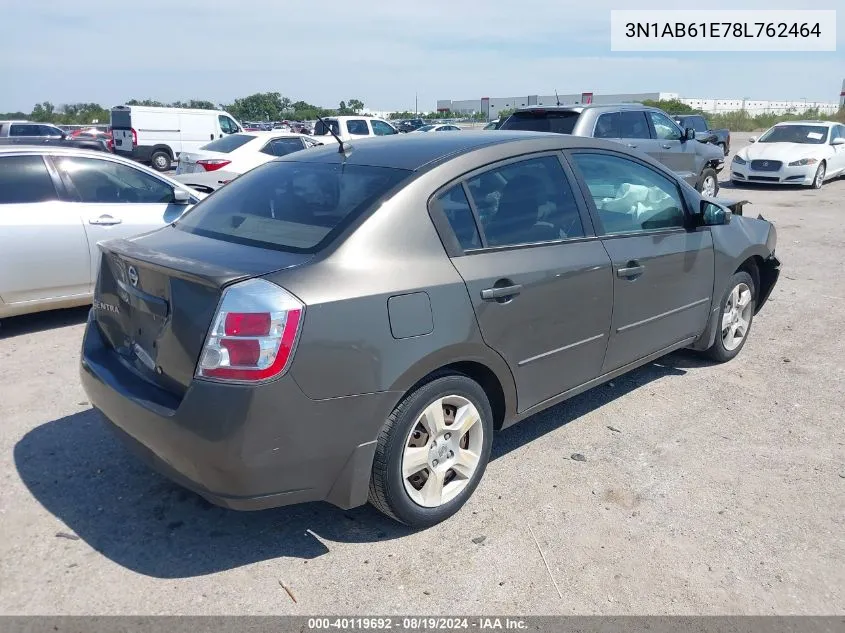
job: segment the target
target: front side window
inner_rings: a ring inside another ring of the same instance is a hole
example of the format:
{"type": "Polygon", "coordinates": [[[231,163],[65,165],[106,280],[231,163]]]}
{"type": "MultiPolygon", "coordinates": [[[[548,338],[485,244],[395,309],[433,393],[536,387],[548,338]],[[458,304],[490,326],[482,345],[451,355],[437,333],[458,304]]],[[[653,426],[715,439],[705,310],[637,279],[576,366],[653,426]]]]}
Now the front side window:
{"type": "Polygon", "coordinates": [[[38,155],[6,156],[0,157],[0,204],[19,204],[43,202],[57,199],[57,193],[53,182],[42,157],[38,155]]]}
{"type": "Polygon", "coordinates": [[[547,156],[512,163],[490,170],[468,180],[468,185],[479,213],[483,231],[488,247],[507,246],[551,241],[584,236],[584,230],[574,194],[558,158],[554,156],[547,156]]]}
{"type": "Polygon", "coordinates": [[[79,201],[86,203],[124,203],[147,204],[165,204],[173,202],[173,188],[164,182],[133,167],[106,160],[59,156],[53,158],[61,172],[68,178],[78,194],[79,201]]]}
{"type": "Polygon", "coordinates": [[[221,130],[226,134],[233,134],[238,132],[238,126],[228,117],[219,114],[218,118],[221,130]]]}
{"type": "Polygon", "coordinates": [[[349,120],[345,123],[349,134],[355,136],[369,136],[370,132],[366,120],[349,120]]]}
{"type": "Polygon", "coordinates": [[[608,154],[575,153],[572,158],[575,165],[580,172],[589,190],[605,233],[612,234],[683,228],[686,222],[683,203],[676,183],[665,176],[633,160],[608,154]]]}
{"type": "Polygon", "coordinates": [[[649,111],[650,118],[655,129],[656,137],[661,140],[680,140],[682,136],[680,128],[667,116],[659,112],[649,111]]]}
{"type": "Polygon", "coordinates": [[[283,161],[271,161],[240,176],[188,211],[176,224],[178,229],[219,240],[278,250],[312,253],[321,250],[345,227],[413,173],[407,170],[360,165],[283,161]]]}
{"type": "Polygon", "coordinates": [[[704,133],[708,132],[709,128],[704,118],[702,117],[691,117],[690,123],[692,128],[698,133],[704,133]]]}
{"type": "Polygon", "coordinates": [[[387,123],[383,121],[373,120],[371,123],[374,135],[378,136],[387,135],[392,135],[398,133],[395,129],[387,123]]]}

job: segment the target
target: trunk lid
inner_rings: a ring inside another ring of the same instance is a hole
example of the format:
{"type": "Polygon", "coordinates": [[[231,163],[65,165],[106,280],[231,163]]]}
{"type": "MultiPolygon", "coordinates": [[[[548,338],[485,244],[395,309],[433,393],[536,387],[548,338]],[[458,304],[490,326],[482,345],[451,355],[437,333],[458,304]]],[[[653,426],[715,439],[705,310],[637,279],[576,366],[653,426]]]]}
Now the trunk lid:
{"type": "Polygon", "coordinates": [[[235,282],[307,263],[313,255],[274,251],[217,240],[168,227],[133,239],[105,241],[99,244],[102,254],[93,305],[95,323],[111,353],[139,378],[151,383],[180,398],[190,385],[207,333],[215,314],[224,288],[235,282]]]}

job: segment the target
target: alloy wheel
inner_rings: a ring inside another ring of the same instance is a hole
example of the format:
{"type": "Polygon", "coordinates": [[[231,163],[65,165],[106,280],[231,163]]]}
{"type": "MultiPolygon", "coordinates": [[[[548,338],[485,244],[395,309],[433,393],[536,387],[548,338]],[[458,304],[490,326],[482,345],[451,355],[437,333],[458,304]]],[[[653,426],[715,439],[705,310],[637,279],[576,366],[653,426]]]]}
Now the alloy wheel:
{"type": "Polygon", "coordinates": [[[746,283],[741,283],[734,287],[728,297],[722,319],[721,330],[722,342],[726,350],[732,351],[740,345],[747,334],[752,316],[752,291],[746,283]]]}
{"type": "Polygon", "coordinates": [[[710,197],[714,196],[716,191],[716,181],[715,177],[711,176],[707,176],[704,181],[702,185],[702,195],[710,197]]]}

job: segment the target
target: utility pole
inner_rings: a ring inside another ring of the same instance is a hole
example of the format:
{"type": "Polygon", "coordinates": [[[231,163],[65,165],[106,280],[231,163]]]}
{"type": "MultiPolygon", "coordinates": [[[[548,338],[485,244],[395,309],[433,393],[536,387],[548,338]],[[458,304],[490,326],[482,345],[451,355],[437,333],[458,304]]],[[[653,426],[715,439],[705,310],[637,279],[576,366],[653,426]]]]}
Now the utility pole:
{"type": "Polygon", "coordinates": [[[415,91],[415,112],[414,110],[415,119],[418,114],[418,95],[415,91]]]}

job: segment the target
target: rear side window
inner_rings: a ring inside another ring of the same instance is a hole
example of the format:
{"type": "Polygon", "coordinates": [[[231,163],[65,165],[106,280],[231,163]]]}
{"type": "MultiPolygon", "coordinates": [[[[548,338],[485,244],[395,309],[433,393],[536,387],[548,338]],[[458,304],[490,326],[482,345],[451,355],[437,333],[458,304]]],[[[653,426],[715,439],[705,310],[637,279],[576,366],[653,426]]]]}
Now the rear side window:
{"type": "Polygon", "coordinates": [[[10,136],[40,136],[40,131],[39,126],[35,124],[12,124],[10,130],[10,136]]]}
{"type": "Polygon", "coordinates": [[[323,121],[317,121],[314,128],[314,136],[320,136],[329,135],[333,132],[338,135],[341,134],[337,120],[333,119],[323,119],[323,121]]]}
{"type": "Polygon", "coordinates": [[[467,250],[479,248],[482,246],[481,240],[473,214],[462,185],[458,184],[437,196],[435,201],[447,219],[462,249],[467,250]]]}
{"type": "Polygon", "coordinates": [[[57,194],[52,180],[41,156],[8,156],[0,157],[0,204],[14,204],[43,202],[57,199],[57,194]]]}
{"type": "Polygon", "coordinates": [[[192,233],[225,241],[266,248],[312,254],[322,249],[356,218],[412,175],[411,171],[370,166],[284,161],[272,161],[250,171],[234,180],[186,213],[176,224],[177,228],[192,233]]]}
{"type": "Polygon", "coordinates": [[[201,147],[200,149],[225,153],[229,153],[241,147],[255,138],[257,138],[253,135],[245,134],[232,134],[213,141],[201,147]]]}
{"type": "Polygon", "coordinates": [[[303,142],[297,137],[293,137],[289,138],[281,138],[272,140],[261,150],[263,153],[275,156],[283,156],[304,149],[303,142]]]}
{"type": "Polygon", "coordinates": [[[513,113],[500,128],[504,130],[517,130],[571,134],[580,115],[578,112],[566,111],[544,111],[525,111],[513,113]]]}

